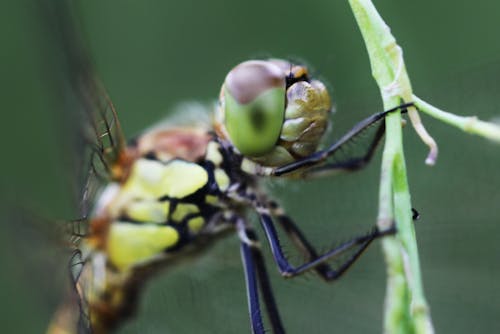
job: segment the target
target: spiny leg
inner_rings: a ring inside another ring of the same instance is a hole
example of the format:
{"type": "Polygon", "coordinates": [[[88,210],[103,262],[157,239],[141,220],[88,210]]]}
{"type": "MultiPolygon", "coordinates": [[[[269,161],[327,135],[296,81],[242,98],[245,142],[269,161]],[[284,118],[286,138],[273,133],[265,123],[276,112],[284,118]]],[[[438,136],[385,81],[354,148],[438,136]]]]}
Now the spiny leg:
{"type": "Polygon", "coordinates": [[[259,300],[259,287],[262,294],[273,332],[276,334],[283,334],[285,333],[276,304],[266,267],[258,243],[255,232],[245,227],[241,219],[237,224],[238,233],[241,240],[240,250],[245,271],[245,276],[247,288],[247,292],[248,304],[251,322],[252,330],[254,334],[264,334],[265,330],[263,324],[259,300]]]}
{"type": "MultiPolygon", "coordinates": [[[[293,220],[290,216],[288,216],[280,206],[275,201],[269,201],[268,205],[272,215],[277,221],[293,243],[301,252],[303,254],[308,257],[309,261],[312,261],[318,258],[319,256],[316,250],[308,240],[297,224],[293,220]]],[[[333,280],[339,276],[339,270],[332,269],[331,266],[326,263],[322,263],[313,268],[325,281],[333,280]]],[[[419,219],[419,214],[416,209],[412,208],[412,218],[414,221],[419,219]]],[[[383,233],[385,234],[392,233],[389,230],[388,233],[383,233]]],[[[348,269],[345,267],[344,271],[348,269]]]]}
{"type": "Polygon", "coordinates": [[[292,266],[286,258],[281,247],[272,217],[264,209],[259,209],[258,212],[262,226],[271,249],[272,254],[282,276],[287,277],[293,277],[313,269],[323,264],[327,261],[337,257],[355,249],[354,253],[340,265],[338,269],[326,273],[324,280],[335,280],[344,274],[370,244],[374,240],[380,237],[396,233],[394,228],[384,231],[379,231],[376,227],[366,235],[354,238],[309,261],[298,266],[292,266]]]}
{"type": "MultiPolygon", "coordinates": [[[[308,240],[304,234],[291,218],[285,214],[284,210],[274,201],[270,201],[268,204],[272,212],[272,216],[276,218],[278,222],[289,238],[300,252],[304,255],[311,261],[319,257],[316,250],[308,240]]],[[[315,270],[323,279],[328,280],[334,271],[327,263],[323,263],[314,268],[315,270]]]]}
{"type": "Polygon", "coordinates": [[[373,157],[379,144],[385,133],[385,124],[383,121],[378,127],[375,134],[366,150],[362,155],[355,157],[350,158],[342,161],[322,164],[308,168],[303,175],[306,177],[314,177],[322,174],[329,173],[337,171],[356,171],[366,167],[373,157]]]}
{"type": "MultiPolygon", "coordinates": [[[[385,127],[381,125],[366,152],[360,157],[329,165],[319,166],[320,164],[325,163],[326,159],[332,156],[345,144],[349,142],[358,135],[374,124],[383,119],[390,113],[399,110],[406,113],[406,109],[414,103],[405,103],[392,109],[372,115],[361,121],[328,148],[314,153],[309,156],[283,166],[273,169],[270,175],[279,176],[302,170],[307,174],[307,169],[317,166],[318,170],[322,172],[329,170],[356,170],[365,166],[370,160],[374,153],[377,146],[385,131],[385,127]]],[[[315,173],[314,169],[310,172],[315,173]]]]}
{"type": "Polygon", "coordinates": [[[272,289],[268,274],[260,248],[252,248],[252,253],[255,264],[256,264],[258,277],[262,294],[264,300],[271,325],[275,334],[280,334],[285,333],[281,320],[272,289]]]}

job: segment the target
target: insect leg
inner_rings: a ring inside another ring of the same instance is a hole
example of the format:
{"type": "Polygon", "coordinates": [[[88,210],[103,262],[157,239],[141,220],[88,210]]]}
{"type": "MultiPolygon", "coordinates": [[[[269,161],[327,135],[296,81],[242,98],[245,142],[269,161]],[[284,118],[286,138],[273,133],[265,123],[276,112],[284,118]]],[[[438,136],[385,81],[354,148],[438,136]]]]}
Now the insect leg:
{"type": "MultiPolygon", "coordinates": [[[[297,249],[311,261],[318,258],[318,254],[313,245],[309,242],[304,234],[291,217],[289,217],[274,201],[269,203],[272,208],[272,213],[281,227],[297,249]]],[[[321,263],[313,269],[326,281],[330,277],[335,275],[335,271],[326,263],[321,263]]]]}
{"type": "Polygon", "coordinates": [[[324,175],[326,173],[330,173],[338,171],[356,171],[366,167],[371,160],[376,151],[379,144],[385,133],[385,122],[381,122],[377,129],[375,134],[366,150],[366,152],[360,156],[354,157],[344,160],[338,162],[330,163],[319,164],[318,166],[313,166],[307,169],[303,175],[306,177],[312,177],[324,175]]]}
{"type": "Polygon", "coordinates": [[[245,272],[245,276],[247,288],[247,292],[248,304],[251,322],[252,330],[254,334],[264,334],[265,330],[263,325],[258,293],[259,287],[262,294],[273,332],[276,334],[283,334],[285,333],[274,297],[268,274],[256,235],[253,231],[245,227],[243,223],[238,223],[237,226],[241,241],[241,245],[240,249],[245,272]]]}
{"type": "Polygon", "coordinates": [[[325,271],[325,280],[335,280],[344,274],[370,244],[374,240],[380,237],[396,233],[394,228],[384,231],[379,231],[376,227],[366,235],[354,238],[301,265],[295,267],[290,264],[286,258],[281,247],[272,217],[266,212],[260,210],[259,215],[262,226],[271,249],[272,254],[282,276],[287,277],[293,277],[313,269],[323,264],[327,261],[333,259],[350,251],[355,250],[353,254],[336,269],[329,272],[325,271]]]}
{"type": "MultiPolygon", "coordinates": [[[[319,165],[318,172],[323,172],[327,170],[356,170],[365,166],[370,160],[374,153],[377,146],[385,131],[385,126],[381,124],[374,137],[365,154],[359,157],[351,159],[341,162],[328,165],[323,165],[328,157],[332,156],[347,143],[371,126],[382,120],[390,113],[399,110],[406,113],[406,109],[414,103],[406,103],[389,110],[371,115],[358,123],[350,130],[326,149],[316,152],[307,157],[274,169],[270,175],[279,176],[284,175],[295,171],[304,170],[307,176],[313,176],[306,173],[308,169],[319,165]]],[[[316,172],[313,168],[312,173],[316,172]]]]}
{"type": "MultiPolygon", "coordinates": [[[[268,205],[271,211],[272,215],[277,221],[286,234],[299,251],[307,257],[311,261],[318,258],[319,256],[315,248],[307,239],[303,232],[290,216],[288,216],[280,206],[275,201],[269,201],[268,205]]],[[[320,277],[327,281],[333,279],[330,277],[338,277],[338,271],[331,268],[331,266],[326,263],[321,263],[313,269],[320,275],[320,277]]],[[[412,218],[414,221],[419,219],[419,214],[416,209],[412,208],[412,218]]]]}

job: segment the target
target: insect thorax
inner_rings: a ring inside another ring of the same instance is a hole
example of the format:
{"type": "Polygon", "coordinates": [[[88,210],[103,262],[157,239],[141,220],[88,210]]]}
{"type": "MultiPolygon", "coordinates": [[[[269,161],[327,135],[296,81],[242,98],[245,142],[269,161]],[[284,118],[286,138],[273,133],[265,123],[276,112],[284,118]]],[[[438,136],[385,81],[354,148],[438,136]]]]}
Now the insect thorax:
{"type": "Polygon", "coordinates": [[[172,128],[174,129],[150,131],[140,137],[127,149],[128,165],[119,166],[123,178],[107,186],[96,205],[95,217],[92,221],[90,244],[106,253],[109,263],[121,271],[160,258],[166,254],[173,253],[196,240],[199,235],[209,233],[222,222],[215,222],[217,214],[222,212],[228,205],[224,198],[224,194],[232,182],[221,147],[216,137],[204,130],[191,128],[172,128]]]}

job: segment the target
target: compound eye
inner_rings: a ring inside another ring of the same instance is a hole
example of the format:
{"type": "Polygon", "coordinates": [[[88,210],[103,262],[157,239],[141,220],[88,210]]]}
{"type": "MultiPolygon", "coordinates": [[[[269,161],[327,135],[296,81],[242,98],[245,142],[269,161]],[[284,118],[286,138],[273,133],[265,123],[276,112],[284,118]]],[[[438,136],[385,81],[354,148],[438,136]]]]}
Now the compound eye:
{"type": "Polygon", "coordinates": [[[223,90],[224,98],[224,125],[234,146],[244,155],[253,156],[259,156],[271,152],[279,138],[285,114],[286,82],[286,75],[280,67],[268,61],[248,61],[240,64],[231,71],[226,77],[223,90]]]}

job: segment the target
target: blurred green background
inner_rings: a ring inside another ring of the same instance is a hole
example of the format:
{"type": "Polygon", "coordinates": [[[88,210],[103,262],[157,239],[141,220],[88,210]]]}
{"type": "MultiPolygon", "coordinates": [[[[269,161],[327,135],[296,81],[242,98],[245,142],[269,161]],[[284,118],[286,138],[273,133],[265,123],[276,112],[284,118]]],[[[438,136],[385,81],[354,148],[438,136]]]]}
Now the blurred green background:
{"type": "MultiPolygon", "coordinates": [[[[249,58],[270,56],[305,60],[316,74],[330,84],[337,109],[330,141],[366,115],[382,110],[378,90],[372,79],[366,53],[347,1],[192,1],[85,0],[76,2],[83,18],[84,31],[99,72],[115,104],[126,133],[132,135],[165,116],[177,103],[188,100],[212,101],[216,96],[226,73],[234,65],[249,58]]],[[[421,219],[416,226],[426,293],[437,333],[488,333],[500,331],[500,242],[500,146],[449,127],[423,115],[423,121],[440,146],[440,156],[435,168],[424,165],[426,150],[409,125],[405,130],[405,147],[413,205],[421,212],[421,219]]],[[[27,203],[47,217],[73,218],[69,183],[63,163],[69,153],[65,151],[57,111],[61,106],[52,86],[58,67],[47,68],[50,39],[42,30],[35,1],[19,0],[0,4],[1,76],[1,198],[20,204],[27,203]]],[[[500,44],[498,36],[500,1],[399,1],[376,1],[376,5],[400,42],[416,94],[440,107],[461,115],[474,114],[487,121],[500,116],[500,44]]],[[[121,333],[249,333],[244,284],[237,239],[229,237],[195,262],[174,268],[157,277],[147,287],[137,319],[123,327],[121,333]]],[[[313,275],[293,280],[280,279],[272,263],[268,264],[286,328],[289,333],[381,333],[386,276],[380,246],[376,243],[341,281],[327,285],[313,275]]],[[[4,219],[0,233],[1,266],[0,285],[0,327],[4,333],[42,333],[61,296],[67,255],[57,250],[44,233],[11,219],[4,219]]],[[[365,230],[376,221],[380,153],[370,167],[360,173],[307,182],[272,183],[271,190],[321,249],[365,230]]]]}

